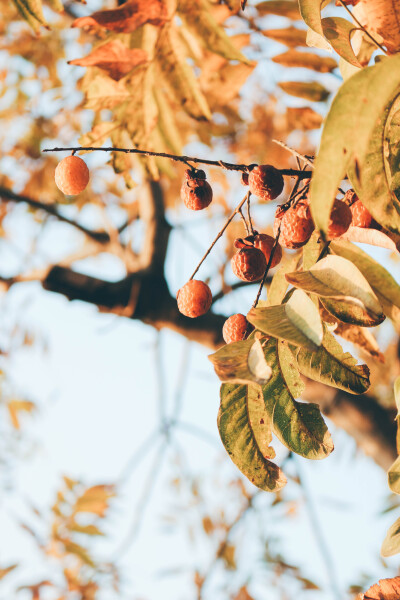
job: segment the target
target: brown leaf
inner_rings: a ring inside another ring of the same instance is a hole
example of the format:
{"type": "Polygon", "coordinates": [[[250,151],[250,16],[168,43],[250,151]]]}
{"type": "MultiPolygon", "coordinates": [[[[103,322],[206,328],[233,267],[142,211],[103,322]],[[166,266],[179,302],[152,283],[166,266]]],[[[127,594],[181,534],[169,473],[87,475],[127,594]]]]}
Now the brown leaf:
{"type": "Polygon", "coordinates": [[[299,129],[305,131],[315,129],[319,129],[321,126],[324,118],[310,107],[288,107],[286,113],[288,125],[289,130],[299,129]]]}
{"type": "Polygon", "coordinates": [[[325,101],[328,97],[330,93],[324,86],[317,82],[290,81],[288,82],[282,82],[278,83],[279,87],[286,93],[293,96],[303,98],[313,102],[318,102],[325,101]]]}
{"type": "Polygon", "coordinates": [[[92,66],[96,66],[104,70],[109,74],[111,78],[117,81],[129,73],[135,67],[148,61],[147,51],[137,48],[131,49],[127,48],[120,40],[116,39],[101,46],[95,49],[88,55],[82,58],[69,61],[69,64],[85,67],[92,66]]]}
{"type": "Polygon", "coordinates": [[[361,0],[360,4],[360,8],[365,16],[368,31],[379,34],[382,38],[383,44],[387,48],[390,53],[396,53],[400,48],[400,4],[398,0],[361,0]]]}
{"type": "Polygon", "coordinates": [[[256,5],[256,8],[259,14],[263,16],[267,14],[272,14],[276,15],[283,16],[292,20],[299,20],[301,17],[299,10],[298,2],[295,0],[266,0],[256,5]]]}
{"type": "Polygon", "coordinates": [[[291,49],[281,54],[277,55],[272,58],[272,61],[286,67],[297,67],[311,69],[320,73],[326,73],[331,72],[338,66],[336,61],[333,58],[321,56],[311,52],[302,52],[292,49],[291,49]]]}
{"type": "Polygon", "coordinates": [[[281,43],[286,45],[290,47],[302,46],[306,47],[307,45],[306,39],[307,35],[306,31],[292,26],[287,28],[264,30],[263,35],[273,40],[281,43]]]}
{"type": "Polygon", "coordinates": [[[164,25],[168,18],[167,8],[162,0],[130,0],[116,9],[97,11],[90,16],[78,18],[73,22],[72,27],[77,27],[91,29],[96,28],[99,26],[112,31],[129,33],[134,31],[146,23],[158,26],[164,25]]]}
{"type": "Polygon", "coordinates": [[[395,578],[379,580],[379,582],[368,589],[365,593],[360,596],[359,600],[398,600],[400,596],[400,577],[395,577],[395,578]]]}

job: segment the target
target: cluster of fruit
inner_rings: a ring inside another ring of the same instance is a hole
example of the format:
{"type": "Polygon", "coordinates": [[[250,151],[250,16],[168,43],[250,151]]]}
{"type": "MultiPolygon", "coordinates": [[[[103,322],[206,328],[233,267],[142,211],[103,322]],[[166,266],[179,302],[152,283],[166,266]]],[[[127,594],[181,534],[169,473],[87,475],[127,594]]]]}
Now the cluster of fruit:
{"type": "MultiPolygon", "coordinates": [[[[290,249],[298,249],[306,244],[314,230],[314,224],[311,214],[307,192],[278,207],[275,216],[273,236],[256,232],[246,237],[235,240],[234,245],[237,250],[231,261],[232,270],[238,278],[246,282],[254,282],[262,279],[267,269],[278,265],[282,257],[282,247],[290,249]]],[[[353,190],[348,190],[342,200],[334,200],[327,233],[329,239],[340,237],[352,226],[368,228],[374,225],[373,218],[358,198],[353,190]]],[[[251,193],[264,201],[274,200],[283,192],[284,180],[281,172],[272,165],[251,165],[246,172],[242,173],[241,181],[243,185],[248,186],[251,193]]],[[[66,195],[77,195],[85,189],[89,180],[89,171],[85,162],[79,157],[72,155],[61,160],[55,171],[55,181],[58,188],[66,195]]],[[[202,316],[211,308],[212,296],[209,286],[201,280],[190,279],[177,293],[178,310],[184,315],[191,318],[202,316]]],[[[186,207],[192,210],[201,210],[209,206],[214,196],[203,169],[187,169],[181,191],[181,197],[186,207]]],[[[224,340],[228,343],[245,339],[251,328],[244,315],[236,314],[226,320],[223,330],[224,340]]]]}
{"type": "MultiPolygon", "coordinates": [[[[314,231],[314,224],[311,214],[307,192],[291,202],[278,206],[275,216],[273,232],[274,236],[256,232],[252,235],[235,240],[234,245],[237,250],[231,261],[231,267],[236,276],[245,282],[254,282],[262,279],[267,268],[274,268],[282,259],[282,247],[290,249],[298,249],[306,244],[314,231]]],[[[332,209],[327,234],[330,240],[340,237],[352,226],[366,228],[373,224],[373,218],[352,189],[345,193],[342,200],[335,199],[332,209]]],[[[241,184],[248,186],[251,193],[265,201],[275,200],[282,192],[285,184],[281,172],[271,165],[253,165],[248,172],[242,173],[241,184]]],[[[209,309],[212,303],[211,289],[203,281],[191,279],[177,293],[178,310],[185,316],[193,318],[204,315],[209,309]]],[[[200,210],[209,206],[212,200],[212,190],[206,179],[204,171],[194,169],[185,171],[185,180],[181,189],[181,197],[186,207],[192,210],[200,210]]],[[[251,328],[245,316],[241,314],[235,314],[227,319],[223,328],[223,336],[226,343],[240,341],[246,338],[251,328]]]]}

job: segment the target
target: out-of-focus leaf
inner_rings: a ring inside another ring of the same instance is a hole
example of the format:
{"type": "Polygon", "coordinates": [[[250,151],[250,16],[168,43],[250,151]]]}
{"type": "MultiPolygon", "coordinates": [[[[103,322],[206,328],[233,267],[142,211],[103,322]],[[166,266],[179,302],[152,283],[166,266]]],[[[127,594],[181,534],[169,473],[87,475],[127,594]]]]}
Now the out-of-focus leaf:
{"type": "Polygon", "coordinates": [[[12,399],[7,402],[7,407],[10,417],[12,423],[15,429],[19,430],[20,428],[19,413],[22,412],[30,413],[34,411],[36,407],[34,403],[30,401],[24,400],[12,399]]]}
{"type": "Polygon", "coordinates": [[[16,564],[14,564],[7,567],[1,568],[0,569],[0,580],[1,580],[8,574],[12,571],[19,565],[16,564]]]}
{"type": "Polygon", "coordinates": [[[116,129],[118,129],[121,125],[117,123],[113,122],[100,122],[93,127],[92,130],[86,133],[79,138],[79,142],[81,146],[101,147],[116,129]]]}
{"type": "Polygon", "coordinates": [[[262,386],[265,404],[268,412],[272,415],[273,430],[282,443],[286,445],[293,452],[310,459],[323,459],[333,450],[333,444],[329,433],[317,405],[299,402],[295,400],[303,391],[304,385],[295,366],[296,362],[291,351],[286,343],[271,339],[265,347],[265,357],[273,371],[273,375],[266,385],[262,386]]]}
{"type": "Polygon", "coordinates": [[[235,46],[223,27],[217,23],[212,14],[209,3],[202,0],[198,0],[194,2],[191,0],[180,0],[179,5],[179,13],[188,28],[195,32],[204,46],[212,52],[220,55],[229,60],[237,60],[249,64],[250,62],[235,46]]]}
{"type": "Polygon", "coordinates": [[[116,82],[106,75],[98,74],[86,84],[85,79],[83,81],[83,91],[86,92],[86,97],[85,108],[94,109],[92,110],[110,109],[130,99],[131,91],[127,88],[124,81],[120,81],[116,82]]]}
{"type": "Polygon", "coordinates": [[[374,218],[387,229],[400,234],[400,203],[390,189],[385,162],[383,139],[390,108],[400,89],[397,74],[400,68],[400,56],[393,56],[372,67],[368,67],[355,74],[342,85],[333,102],[325,122],[320,149],[314,164],[314,170],[310,190],[312,216],[317,228],[323,232],[327,230],[331,208],[341,181],[347,170],[354,189],[374,218]],[[342,135],[336,135],[339,130],[342,135]]]}
{"type": "Polygon", "coordinates": [[[100,27],[117,32],[131,33],[146,23],[149,23],[156,26],[161,26],[166,23],[168,16],[167,5],[161,0],[129,0],[118,8],[98,11],[89,16],[77,18],[73,23],[71,27],[87,28],[100,27]]]}
{"type": "Polygon", "coordinates": [[[264,446],[259,447],[260,437],[256,438],[249,419],[249,414],[253,414],[252,407],[255,403],[256,409],[254,414],[258,413],[259,395],[259,389],[251,385],[242,385],[222,384],[221,389],[221,402],[218,417],[218,427],[222,442],[231,459],[243,474],[256,486],[266,491],[279,491],[286,483],[286,479],[279,467],[266,458],[270,453],[269,442],[264,446]]]}
{"type": "Polygon", "coordinates": [[[365,278],[356,266],[350,261],[342,257],[330,255],[319,261],[307,271],[290,273],[286,275],[287,280],[293,285],[308,292],[314,293],[324,299],[324,304],[331,313],[329,306],[333,306],[336,301],[342,301],[343,310],[354,311],[354,317],[369,319],[370,324],[379,324],[384,318],[382,308],[374,292],[365,278]]]}
{"type": "Polygon", "coordinates": [[[330,93],[324,86],[317,82],[289,81],[291,82],[279,82],[278,84],[281,89],[288,94],[294,96],[303,98],[313,102],[323,102],[329,97],[330,93]]]}
{"type": "Polygon", "coordinates": [[[302,52],[292,49],[291,49],[283,53],[272,57],[272,61],[286,67],[294,67],[310,69],[320,73],[326,73],[331,72],[338,66],[336,60],[330,57],[325,57],[309,52],[302,52]]]}
{"type": "Polygon", "coordinates": [[[104,534],[98,527],[92,524],[86,525],[81,525],[75,522],[73,522],[69,527],[70,531],[73,531],[79,533],[85,534],[91,536],[103,536],[104,534]]]}
{"type": "Polygon", "coordinates": [[[286,340],[297,346],[304,346],[311,349],[314,349],[321,344],[323,335],[322,324],[318,310],[310,298],[301,290],[296,290],[288,301],[284,304],[251,309],[247,316],[248,321],[265,334],[273,336],[280,339],[286,340]]]}
{"type": "Polygon", "coordinates": [[[233,343],[225,345],[216,352],[208,357],[214,365],[215,372],[220,379],[225,382],[252,383],[261,384],[268,380],[271,375],[271,370],[265,361],[260,340],[251,338],[247,340],[233,343]]]}
{"type": "Polygon", "coordinates": [[[322,345],[316,352],[310,352],[305,349],[301,348],[297,351],[296,356],[297,364],[300,371],[303,375],[321,383],[341,389],[350,393],[361,394],[367,391],[370,385],[369,376],[369,370],[366,364],[357,365],[357,360],[349,353],[344,351],[333,335],[326,330],[324,336],[322,345]]]}
{"type": "Polygon", "coordinates": [[[73,554],[80,558],[82,562],[92,567],[95,567],[95,564],[86,549],[80,545],[66,539],[67,540],[60,540],[64,543],[65,551],[68,553],[73,554]]]}
{"type": "Polygon", "coordinates": [[[104,517],[109,505],[110,499],[115,496],[114,486],[110,485],[98,485],[87,489],[76,501],[73,510],[74,513],[85,512],[94,513],[101,517],[104,517]]]}
{"type": "Polygon", "coordinates": [[[166,82],[176,97],[180,105],[193,117],[199,119],[211,119],[211,113],[206,99],[201,90],[198,82],[191,68],[187,62],[182,43],[174,27],[171,26],[164,27],[159,40],[159,49],[157,57],[162,73],[168,76],[166,82]]]}
{"type": "Polygon", "coordinates": [[[307,46],[306,39],[306,31],[292,26],[288,28],[262,30],[263,35],[277,42],[287,45],[288,47],[307,46]]]}
{"type": "Polygon", "coordinates": [[[91,66],[96,66],[107,72],[113,80],[118,81],[129,73],[135,67],[148,61],[147,52],[139,48],[129,49],[118,39],[116,39],[96,48],[86,57],[69,61],[69,64],[86,67],[91,66]]]}
{"type": "Polygon", "coordinates": [[[299,10],[298,2],[294,0],[266,0],[255,5],[259,14],[262,16],[269,14],[272,14],[286,17],[291,20],[299,20],[301,17],[299,10]]]}
{"type": "Polygon", "coordinates": [[[14,3],[23,17],[34,30],[35,32],[39,32],[41,26],[48,28],[47,22],[44,18],[43,12],[42,1],[40,0],[13,0],[14,3]]]}
{"type": "Polygon", "coordinates": [[[319,129],[323,122],[323,117],[317,112],[310,107],[288,107],[286,112],[288,125],[288,130],[294,130],[298,129],[304,131],[315,129],[319,129]]]}

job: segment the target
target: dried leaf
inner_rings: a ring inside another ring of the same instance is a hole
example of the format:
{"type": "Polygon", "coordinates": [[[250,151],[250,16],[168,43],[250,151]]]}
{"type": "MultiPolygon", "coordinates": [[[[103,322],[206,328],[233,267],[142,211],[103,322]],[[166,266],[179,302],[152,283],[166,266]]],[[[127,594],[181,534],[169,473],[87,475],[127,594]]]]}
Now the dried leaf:
{"type": "Polygon", "coordinates": [[[309,52],[302,52],[291,49],[291,50],[273,57],[272,61],[286,67],[296,67],[310,69],[320,73],[326,73],[331,72],[338,66],[336,60],[330,57],[325,57],[309,52]]]}
{"type": "Polygon", "coordinates": [[[86,67],[91,66],[96,66],[104,70],[109,74],[111,78],[117,81],[129,73],[135,67],[148,61],[147,52],[139,48],[128,49],[120,40],[116,39],[94,49],[88,56],[70,61],[69,64],[86,67]]]}
{"type": "Polygon", "coordinates": [[[321,127],[323,120],[323,116],[318,113],[310,107],[302,107],[296,108],[292,107],[288,107],[286,112],[288,125],[288,129],[291,130],[299,129],[305,131],[314,129],[318,129],[321,127]]]}
{"type": "Polygon", "coordinates": [[[165,24],[168,18],[167,8],[165,4],[162,0],[129,0],[120,7],[113,9],[98,11],[89,16],[76,19],[73,23],[71,27],[88,28],[97,28],[99,26],[112,31],[129,33],[134,31],[146,23],[149,23],[156,26],[161,26],[165,24]]]}
{"type": "Polygon", "coordinates": [[[306,37],[306,31],[292,26],[288,28],[274,29],[266,30],[262,31],[263,35],[275,41],[279,42],[288,46],[288,47],[307,46],[306,37]]]}
{"type": "Polygon", "coordinates": [[[291,82],[279,82],[278,84],[281,89],[288,94],[294,96],[304,98],[313,102],[320,102],[324,101],[329,97],[330,93],[324,86],[317,82],[289,81],[291,82]]]}
{"type": "Polygon", "coordinates": [[[397,600],[400,596],[400,577],[396,577],[394,578],[379,580],[378,584],[375,584],[369,588],[366,593],[361,595],[360,600],[397,600]]]}
{"type": "Polygon", "coordinates": [[[268,14],[272,14],[285,17],[292,20],[299,20],[301,17],[299,10],[298,2],[294,0],[266,0],[256,5],[256,9],[261,16],[268,14]]]}

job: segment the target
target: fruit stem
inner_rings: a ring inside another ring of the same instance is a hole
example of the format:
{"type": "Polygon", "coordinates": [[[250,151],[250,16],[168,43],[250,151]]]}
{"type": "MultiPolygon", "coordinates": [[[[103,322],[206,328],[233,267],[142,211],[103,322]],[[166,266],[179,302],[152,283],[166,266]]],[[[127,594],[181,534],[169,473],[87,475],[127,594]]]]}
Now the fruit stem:
{"type": "Polygon", "coordinates": [[[265,271],[259,287],[256,298],[252,306],[252,308],[256,308],[261,295],[262,290],[266,281],[268,273],[274,257],[275,252],[279,242],[280,232],[280,223],[279,225],[277,235],[274,242],[265,271]]]}
{"type": "Polygon", "coordinates": [[[250,192],[248,192],[244,198],[235,209],[228,219],[225,223],[223,227],[218,233],[216,237],[198,264],[190,278],[192,280],[211,251],[217,242],[222,236],[226,229],[234,218],[236,214],[240,213],[242,207],[249,198],[250,192]]]}
{"type": "MultiPolygon", "coordinates": [[[[223,168],[227,170],[244,172],[248,172],[250,167],[254,166],[254,164],[249,165],[229,163],[221,160],[218,161],[193,157],[174,155],[166,153],[156,152],[129,148],[109,147],[56,147],[54,148],[48,148],[41,150],[44,152],[59,152],[70,151],[74,153],[80,151],[92,151],[115,152],[121,152],[129,154],[138,154],[148,156],[154,156],[163,158],[167,158],[176,162],[181,162],[187,164],[191,163],[209,165],[223,168]]],[[[311,178],[311,171],[301,171],[293,169],[287,169],[279,170],[282,175],[294,177],[299,176],[302,178],[311,178]]]]}

